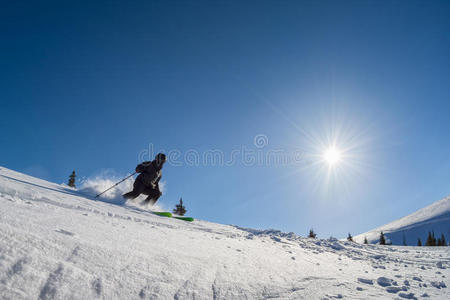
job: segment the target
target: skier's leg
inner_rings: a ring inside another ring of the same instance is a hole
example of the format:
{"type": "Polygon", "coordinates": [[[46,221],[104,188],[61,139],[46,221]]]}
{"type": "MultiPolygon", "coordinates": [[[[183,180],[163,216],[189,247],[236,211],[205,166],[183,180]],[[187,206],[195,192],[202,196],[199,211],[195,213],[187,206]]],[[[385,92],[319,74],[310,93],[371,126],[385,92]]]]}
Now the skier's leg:
{"type": "Polygon", "coordinates": [[[126,199],[133,199],[137,197],[142,193],[145,191],[145,186],[140,180],[136,180],[134,183],[133,187],[133,191],[127,193],[122,196],[126,199]]]}
{"type": "Polygon", "coordinates": [[[154,205],[162,194],[158,189],[151,189],[147,191],[146,192],[146,193],[148,196],[145,201],[151,205],[154,205]]]}

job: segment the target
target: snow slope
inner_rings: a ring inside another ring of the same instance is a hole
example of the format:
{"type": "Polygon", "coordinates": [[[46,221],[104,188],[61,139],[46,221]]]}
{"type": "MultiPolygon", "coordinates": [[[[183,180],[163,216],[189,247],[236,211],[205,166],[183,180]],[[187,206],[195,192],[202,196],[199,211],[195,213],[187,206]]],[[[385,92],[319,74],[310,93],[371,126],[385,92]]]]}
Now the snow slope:
{"type": "Polygon", "coordinates": [[[424,299],[449,299],[450,253],[448,247],[408,247],[363,245],[335,240],[313,240],[274,230],[256,230],[201,221],[188,222],[156,216],[138,207],[101,202],[66,187],[21,174],[4,168],[0,168],[0,299],[333,299],[337,298],[358,299],[424,299]]]}
{"type": "Polygon", "coordinates": [[[365,233],[359,235],[355,237],[355,241],[363,243],[365,235],[370,243],[375,243],[379,242],[379,237],[381,230],[394,245],[403,245],[403,237],[405,237],[406,243],[408,245],[416,245],[419,237],[424,245],[429,232],[434,231],[436,239],[444,233],[447,243],[450,239],[450,196],[421,209],[414,213],[365,233]]]}

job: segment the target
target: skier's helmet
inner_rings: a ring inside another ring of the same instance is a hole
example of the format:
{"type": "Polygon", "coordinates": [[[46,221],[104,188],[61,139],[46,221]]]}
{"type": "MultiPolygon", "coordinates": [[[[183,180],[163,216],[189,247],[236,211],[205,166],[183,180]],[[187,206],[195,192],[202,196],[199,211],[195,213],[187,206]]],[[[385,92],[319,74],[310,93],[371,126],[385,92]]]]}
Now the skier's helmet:
{"type": "Polygon", "coordinates": [[[166,160],[166,155],[162,153],[158,153],[155,157],[156,162],[160,165],[164,164],[164,163],[166,160]]]}

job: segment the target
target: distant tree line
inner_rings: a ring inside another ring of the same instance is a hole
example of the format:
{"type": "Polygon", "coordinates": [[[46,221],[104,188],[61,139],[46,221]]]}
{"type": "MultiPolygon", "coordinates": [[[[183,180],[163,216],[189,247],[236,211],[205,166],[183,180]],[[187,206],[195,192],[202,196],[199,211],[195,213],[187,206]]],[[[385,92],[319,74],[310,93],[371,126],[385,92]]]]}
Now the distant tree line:
{"type": "MultiPolygon", "coordinates": [[[[440,237],[436,238],[433,230],[428,233],[428,235],[424,245],[427,246],[450,246],[450,242],[447,241],[444,234],[442,232],[440,237]]],[[[379,244],[382,245],[392,245],[392,242],[386,239],[385,235],[382,230],[380,233],[379,240],[379,244]]],[[[403,233],[402,240],[402,244],[403,246],[407,246],[406,237],[404,231],[403,233]]],[[[354,242],[353,236],[349,233],[348,232],[347,241],[354,242]]],[[[423,244],[421,238],[419,237],[417,241],[417,246],[423,246],[423,244]]],[[[309,237],[315,238],[315,234],[311,228],[308,238],[309,237]]],[[[364,244],[368,244],[368,240],[365,236],[363,242],[364,244]]]]}
{"type": "MultiPolygon", "coordinates": [[[[425,246],[450,246],[450,243],[447,242],[445,238],[445,236],[442,232],[440,237],[436,238],[433,230],[430,232],[429,230],[427,238],[425,242],[425,246]]],[[[418,246],[423,246],[423,244],[420,238],[418,238],[417,245],[418,246]]]]}
{"type": "MultiPolygon", "coordinates": [[[[446,246],[448,245],[444,235],[442,232],[441,237],[440,237],[436,239],[434,232],[435,231],[431,231],[430,233],[429,231],[426,241],[425,246],[446,246]]],[[[420,242],[420,239],[419,240],[420,242]]]]}

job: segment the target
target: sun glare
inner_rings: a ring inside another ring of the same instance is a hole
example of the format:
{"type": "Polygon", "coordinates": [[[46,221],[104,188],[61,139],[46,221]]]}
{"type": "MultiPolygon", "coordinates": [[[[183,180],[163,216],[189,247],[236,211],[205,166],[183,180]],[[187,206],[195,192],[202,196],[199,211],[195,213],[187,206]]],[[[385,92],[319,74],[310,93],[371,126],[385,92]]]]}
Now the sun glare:
{"type": "Polygon", "coordinates": [[[373,166],[368,160],[371,152],[370,146],[376,137],[373,123],[361,123],[355,118],[356,114],[348,114],[345,106],[337,106],[338,102],[332,101],[330,106],[323,111],[319,111],[312,119],[305,119],[304,123],[298,124],[281,110],[270,102],[268,102],[271,108],[285,119],[295,130],[295,143],[302,153],[301,158],[302,164],[292,170],[292,174],[300,173],[301,178],[310,184],[310,188],[328,199],[335,196],[339,193],[346,193],[360,187],[361,180],[373,166]]]}
{"type": "Polygon", "coordinates": [[[341,160],[341,155],[339,151],[333,147],[334,148],[329,148],[324,154],[324,160],[331,166],[335,165],[337,163],[341,160]]]}

